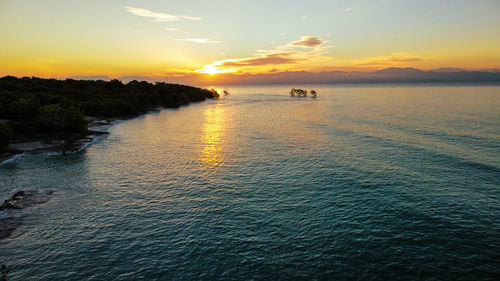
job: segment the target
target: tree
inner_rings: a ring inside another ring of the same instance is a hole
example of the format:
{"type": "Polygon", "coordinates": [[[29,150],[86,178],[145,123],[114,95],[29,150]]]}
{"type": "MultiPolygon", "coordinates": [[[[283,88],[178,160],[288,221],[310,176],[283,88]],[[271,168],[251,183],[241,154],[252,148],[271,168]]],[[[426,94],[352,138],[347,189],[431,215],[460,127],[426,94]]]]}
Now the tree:
{"type": "Polygon", "coordinates": [[[73,108],[62,108],[60,105],[48,105],[40,107],[39,113],[35,121],[39,128],[49,132],[57,133],[62,136],[63,135],[78,133],[79,134],[87,132],[87,122],[85,118],[81,112],[73,108]]]}
{"type": "Polygon", "coordinates": [[[291,97],[296,97],[294,96],[301,97],[307,97],[307,90],[299,89],[301,88],[297,89],[293,88],[292,89],[290,92],[291,97]]]}
{"type": "Polygon", "coordinates": [[[12,138],[12,131],[7,124],[0,124],[0,152],[1,152],[7,149],[9,143],[12,138]]]}
{"type": "Polygon", "coordinates": [[[213,98],[219,98],[220,96],[217,91],[218,90],[216,90],[213,88],[212,88],[208,90],[212,95],[213,98]]]}

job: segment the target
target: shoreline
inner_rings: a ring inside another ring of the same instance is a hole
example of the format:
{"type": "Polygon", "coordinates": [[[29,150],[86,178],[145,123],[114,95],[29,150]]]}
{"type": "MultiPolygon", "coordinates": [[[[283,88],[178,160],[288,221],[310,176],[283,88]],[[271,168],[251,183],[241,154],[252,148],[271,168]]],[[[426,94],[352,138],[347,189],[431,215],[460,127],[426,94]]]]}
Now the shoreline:
{"type": "MultiPolygon", "coordinates": [[[[156,107],[148,110],[139,115],[116,118],[111,118],[103,119],[87,116],[88,126],[87,134],[78,136],[68,144],[66,140],[45,138],[35,138],[27,140],[15,142],[9,144],[8,156],[0,155],[0,167],[7,164],[17,161],[27,155],[45,154],[48,155],[61,155],[79,153],[103,139],[103,137],[109,135],[108,129],[125,121],[145,116],[149,114],[161,111],[170,108],[162,107],[156,107]]],[[[23,224],[23,218],[30,210],[34,206],[48,202],[55,191],[51,189],[44,189],[39,188],[35,189],[15,189],[13,195],[9,196],[4,200],[0,201],[0,240],[11,237],[11,235],[19,226],[23,224]]],[[[190,104],[192,102],[182,105],[183,107],[190,104]]]]}
{"type": "Polygon", "coordinates": [[[73,154],[83,151],[100,140],[105,136],[109,135],[108,130],[114,126],[119,124],[122,122],[167,109],[177,109],[183,106],[187,106],[193,103],[200,103],[198,102],[191,102],[175,108],[160,107],[152,108],[136,116],[123,116],[119,118],[100,118],[88,116],[86,117],[88,121],[88,129],[87,134],[78,136],[70,144],[65,140],[52,138],[48,137],[44,138],[35,138],[28,140],[23,140],[10,143],[7,151],[0,155],[0,167],[7,164],[14,162],[28,155],[44,154],[55,155],[73,154]]]}
{"type": "Polygon", "coordinates": [[[105,81],[99,80],[90,80],[86,81],[69,79],[63,80],[28,77],[19,78],[12,76],[0,77],[0,165],[9,163],[27,154],[34,154],[47,152],[64,154],[81,151],[93,143],[102,135],[107,134],[106,129],[117,120],[128,119],[143,115],[157,108],[178,108],[188,104],[220,97],[216,91],[190,86],[159,82],[155,83],[141,82],[134,80],[125,84],[118,80],[105,81]]]}
{"type": "Polygon", "coordinates": [[[93,117],[86,117],[89,119],[88,132],[84,135],[78,136],[70,142],[66,140],[50,138],[41,138],[24,141],[23,140],[11,143],[8,150],[4,154],[0,155],[0,166],[11,163],[27,155],[43,154],[44,153],[61,155],[77,153],[84,150],[100,140],[104,136],[110,134],[107,130],[123,121],[128,120],[123,118],[117,119],[100,119],[93,117]]]}

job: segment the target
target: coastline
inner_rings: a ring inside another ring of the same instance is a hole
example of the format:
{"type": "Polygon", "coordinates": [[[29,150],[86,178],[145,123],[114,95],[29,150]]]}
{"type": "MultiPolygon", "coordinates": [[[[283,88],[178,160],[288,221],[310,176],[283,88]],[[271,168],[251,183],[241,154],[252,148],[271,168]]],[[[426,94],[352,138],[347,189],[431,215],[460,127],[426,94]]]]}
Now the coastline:
{"type": "MultiPolygon", "coordinates": [[[[148,110],[136,116],[131,116],[116,118],[100,118],[87,116],[88,126],[87,134],[81,135],[71,140],[71,144],[66,140],[50,138],[40,138],[27,140],[23,140],[10,143],[7,151],[0,155],[0,167],[7,164],[17,161],[27,155],[43,154],[60,155],[78,153],[84,150],[103,139],[105,136],[109,135],[108,130],[114,126],[128,120],[149,114],[153,112],[169,109],[165,107],[157,107],[148,110]]],[[[180,106],[186,106],[192,103],[190,102],[180,106]]]]}
{"type": "MultiPolygon", "coordinates": [[[[5,157],[6,152],[0,156],[0,167],[7,164],[17,161],[27,155],[45,154],[54,155],[61,155],[78,153],[83,151],[92,145],[100,141],[109,134],[108,130],[121,122],[144,116],[151,113],[163,110],[169,108],[163,107],[158,107],[147,110],[139,115],[116,118],[108,118],[104,119],[86,116],[88,122],[87,127],[87,134],[76,136],[69,144],[67,140],[44,138],[35,138],[27,140],[10,143],[8,151],[9,155],[5,157]]],[[[0,208],[0,240],[8,238],[19,226],[23,224],[23,217],[30,212],[31,208],[37,205],[45,203],[49,201],[55,191],[51,189],[38,188],[36,189],[16,189],[14,193],[1,201],[0,208]]],[[[180,106],[190,105],[193,102],[189,102],[180,106]]]]}
{"type": "Polygon", "coordinates": [[[88,132],[84,135],[78,136],[72,141],[57,139],[37,139],[25,141],[19,141],[9,144],[9,149],[4,154],[0,155],[0,166],[16,161],[26,155],[41,154],[41,153],[60,154],[67,154],[76,153],[82,151],[91,145],[102,139],[102,137],[109,134],[108,129],[124,120],[125,119],[103,119],[89,122],[88,132]]]}
{"type": "Polygon", "coordinates": [[[104,135],[108,134],[107,129],[121,120],[137,117],[159,108],[177,108],[195,102],[199,102],[220,97],[216,91],[189,86],[176,84],[139,82],[135,80],[125,84],[117,80],[108,81],[94,80],[85,81],[68,79],[63,80],[36,78],[18,78],[11,76],[0,77],[0,96],[2,100],[0,104],[0,165],[10,163],[28,154],[51,153],[62,154],[79,152],[97,141],[104,135]]]}

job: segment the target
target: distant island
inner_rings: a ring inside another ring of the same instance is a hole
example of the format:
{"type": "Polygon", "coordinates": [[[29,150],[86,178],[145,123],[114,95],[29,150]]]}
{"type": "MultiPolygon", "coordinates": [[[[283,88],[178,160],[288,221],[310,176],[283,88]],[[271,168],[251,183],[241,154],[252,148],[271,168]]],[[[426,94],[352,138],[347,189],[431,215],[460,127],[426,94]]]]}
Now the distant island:
{"type": "MultiPolygon", "coordinates": [[[[18,78],[11,76],[0,77],[0,161],[22,151],[10,148],[11,143],[43,140],[57,144],[59,148],[71,150],[72,143],[89,135],[103,134],[101,132],[89,130],[89,124],[97,122],[102,119],[128,118],[137,116],[157,107],[176,108],[194,102],[202,101],[208,98],[215,98],[219,96],[217,91],[176,84],[139,82],[135,80],[125,84],[118,80],[105,81],[101,80],[77,80],[69,79],[63,80],[28,77],[18,78]]],[[[100,123],[108,123],[106,120],[100,123]]]]}
{"type": "MultiPolygon", "coordinates": [[[[289,71],[262,73],[223,73],[217,74],[217,79],[200,73],[193,73],[177,76],[158,76],[154,77],[140,76],[124,76],[119,79],[123,81],[137,80],[156,81],[161,81],[165,80],[175,83],[184,83],[196,85],[261,85],[284,84],[322,84],[345,83],[500,83],[500,69],[471,70],[452,68],[443,68],[428,70],[422,70],[414,68],[401,68],[394,67],[373,71],[366,72],[356,71],[323,71],[319,72],[303,71],[289,71]]],[[[103,75],[103,79],[110,79],[103,75]]]]}

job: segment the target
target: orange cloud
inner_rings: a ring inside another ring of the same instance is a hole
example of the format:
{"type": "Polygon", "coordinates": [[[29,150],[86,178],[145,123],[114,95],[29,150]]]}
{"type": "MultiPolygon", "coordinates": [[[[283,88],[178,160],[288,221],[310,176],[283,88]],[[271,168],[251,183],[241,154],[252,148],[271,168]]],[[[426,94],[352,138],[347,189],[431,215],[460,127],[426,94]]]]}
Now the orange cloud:
{"type": "Polygon", "coordinates": [[[320,46],[325,42],[317,37],[311,36],[304,36],[298,41],[292,42],[291,45],[296,46],[298,46],[312,48],[320,46]]]}
{"type": "Polygon", "coordinates": [[[431,60],[430,58],[421,57],[406,53],[394,53],[388,56],[369,57],[355,63],[356,66],[382,66],[380,67],[389,66],[397,66],[403,63],[407,64],[410,63],[418,63],[425,62],[431,60]]]}
{"type": "Polygon", "coordinates": [[[300,40],[276,47],[271,50],[257,50],[253,56],[240,58],[227,59],[213,62],[194,72],[214,74],[216,73],[239,72],[249,72],[254,73],[267,71],[266,66],[281,70],[287,70],[296,69],[299,67],[309,69],[310,67],[319,63],[324,64],[331,63],[333,58],[326,56],[326,50],[334,46],[325,46],[325,41],[317,37],[311,36],[303,36],[300,40]]]}
{"type": "Polygon", "coordinates": [[[235,67],[256,66],[271,65],[288,64],[295,63],[301,60],[300,58],[293,58],[294,52],[289,52],[287,53],[283,53],[267,54],[260,57],[241,59],[233,60],[229,61],[225,61],[219,66],[224,67],[235,67]]]}

